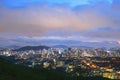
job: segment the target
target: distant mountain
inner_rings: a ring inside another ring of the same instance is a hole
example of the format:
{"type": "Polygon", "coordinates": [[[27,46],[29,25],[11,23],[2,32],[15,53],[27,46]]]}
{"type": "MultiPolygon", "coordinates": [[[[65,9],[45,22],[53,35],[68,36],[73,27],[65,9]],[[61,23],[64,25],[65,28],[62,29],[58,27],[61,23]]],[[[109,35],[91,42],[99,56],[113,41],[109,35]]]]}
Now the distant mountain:
{"type": "Polygon", "coordinates": [[[22,47],[18,49],[14,49],[17,51],[21,51],[30,50],[38,50],[49,49],[51,47],[45,46],[24,46],[26,47],[22,47]]]}
{"type": "MultiPolygon", "coordinates": [[[[56,40],[52,39],[54,40],[49,39],[45,40],[47,39],[42,39],[44,40],[32,41],[24,42],[28,45],[41,45],[42,42],[42,45],[52,46],[50,47],[55,48],[66,48],[70,47],[85,48],[102,48],[103,47],[110,48],[113,47],[111,48],[116,47],[120,47],[120,44],[116,41],[109,41],[95,42],[86,42],[74,40],[58,40],[54,39],[56,40]],[[53,46],[54,45],[56,46],[53,46]]],[[[4,48],[20,48],[20,46],[24,46],[22,44],[18,45],[19,44],[13,45],[7,44],[5,46],[1,46],[0,47],[4,48]],[[7,45],[7,47],[6,46],[7,45]]],[[[26,46],[29,47],[31,46],[26,46]]]]}
{"type": "Polygon", "coordinates": [[[61,43],[61,45],[59,45],[60,43],[58,41],[58,45],[53,46],[51,47],[54,48],[70,48],[68,47],[73,48],[103,48],[104,47],[109,48],[120,47],[120,44],[118,42],[114,41],[110,41],[96,42],[89,42],[75,41],[67,41],[69,42],[65,42],[61,43]],[[64,44],[64,45],[63,46],[63,44],[64,44]]]}
{"type": "Polygon", "coordinates": [[[0,48],[0,51],[4,50],[4,48],[0,48]]]}
{"type": "Polygon", "coordinates": [[[70,46],[70,48],[78,48],[78,49],[82,48],[89,49],[94,47],[82,46],[70,46]]]}
{"type": "Polygon", "coordinates": [[[91,47],[95,47],[99,48],[104,47],[109,48],[116,47],[120,47],[120,44],[118,42],[114,41],[104,41],[102,42],[85,42],[81,43],[85,45],[83,46],[91,47]]]}
{"type": "Polygon", "coordinates": [[[68,46],[64,45],[54,45],[56,46],[52,46],[52,48],[68,48],[68,46]]]}
{"type": "Polygon", "coordinates": [[[52,48],[91,48],[93,47],[81,46],[72,46],[60,45],[54,45],[56,46],[52,46],[52,48]]]}

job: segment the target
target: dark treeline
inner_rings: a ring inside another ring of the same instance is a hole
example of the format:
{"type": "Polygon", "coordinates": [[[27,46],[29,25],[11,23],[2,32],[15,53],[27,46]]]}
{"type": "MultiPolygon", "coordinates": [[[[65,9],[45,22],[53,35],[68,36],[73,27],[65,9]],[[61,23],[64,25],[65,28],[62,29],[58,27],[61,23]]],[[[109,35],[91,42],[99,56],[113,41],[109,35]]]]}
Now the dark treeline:
{"type": "Polygon", "coordinates": [[[2,58],[0,58],[0,80],[110,80],[105,78],[99,77],[86,77],[78,76],[80,77],[73,76],[70,74],[60,71],[50,70],[35,68],[30,68],[18,65],[11,64],[11,63],[6,60],[2,58]]]}

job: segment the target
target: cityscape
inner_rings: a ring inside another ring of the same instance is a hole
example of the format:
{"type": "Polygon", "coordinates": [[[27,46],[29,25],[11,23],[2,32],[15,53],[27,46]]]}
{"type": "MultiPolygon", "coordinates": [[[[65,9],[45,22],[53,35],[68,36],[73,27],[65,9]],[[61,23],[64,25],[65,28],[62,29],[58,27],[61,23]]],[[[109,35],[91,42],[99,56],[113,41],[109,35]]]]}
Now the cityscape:
{"type": "Polygon", "coordinates": [[[10,61],[14,64],[21,65],[33,68],[43,68],[48,69],[61,70],[67,73],[70,73],[75,76],[79,76],[81,75],[85,77],[89,77],[100,76],[111,79],[116,79],[116,80],[120,79],[120,48],[108,48],[110,49],[102,48],[86,48],[88,49],[82,48],[81,49],[75,48],[52,48],[44,46],[40,46],[38,47],[43,47],[44,49],[35,50],[35,49],[36,48],[32,47],[34,50],[30,49],[28,46],[20,49],[4,49],[0,51],[0,56],[4,57],[4,58],[9,60],[10,61]]]}
{"type": "Polygon", "coordinates": [[[0,0],[0,80],[120,80],[120,0],[0,0]]]}

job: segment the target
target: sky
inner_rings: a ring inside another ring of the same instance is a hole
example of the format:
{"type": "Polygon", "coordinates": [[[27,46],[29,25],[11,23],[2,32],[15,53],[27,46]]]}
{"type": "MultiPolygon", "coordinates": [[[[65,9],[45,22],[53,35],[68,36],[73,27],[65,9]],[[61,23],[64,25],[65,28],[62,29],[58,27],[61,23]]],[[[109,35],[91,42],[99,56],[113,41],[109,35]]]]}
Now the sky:
{"type": "Polygon", "coordinates": [[[60,43],[70,41],[70,43],[75,44],[71,42],[73,41],[92,42],[112,41],[116,41],[120,43],[120,9],[120,0],[0,0],[0,45],[2,46],[19,45],[23,46],[24,45],[36,45],[45,44],[50,45],[58,42],[58,45],[60,41],[60,43]]]}

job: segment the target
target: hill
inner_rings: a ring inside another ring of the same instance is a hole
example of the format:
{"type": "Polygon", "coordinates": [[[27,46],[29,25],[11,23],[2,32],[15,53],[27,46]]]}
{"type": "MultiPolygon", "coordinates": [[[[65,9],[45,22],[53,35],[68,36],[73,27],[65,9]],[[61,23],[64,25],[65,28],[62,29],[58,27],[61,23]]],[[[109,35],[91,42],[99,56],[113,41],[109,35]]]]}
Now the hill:
{"type": "Polygon", "coordinates": [[[56,46],[52,46],[52,48],[68,48],[68,46],[64,45],[54,45],[56,46]]]}
{"type": "Polygon", "coordinates": [[[14,50],[16,51],[20,51],[33,50],[38,50],[49,49],[51,47],[45,46],[24,46],[26,47],[22,47],[14,50]]]}

